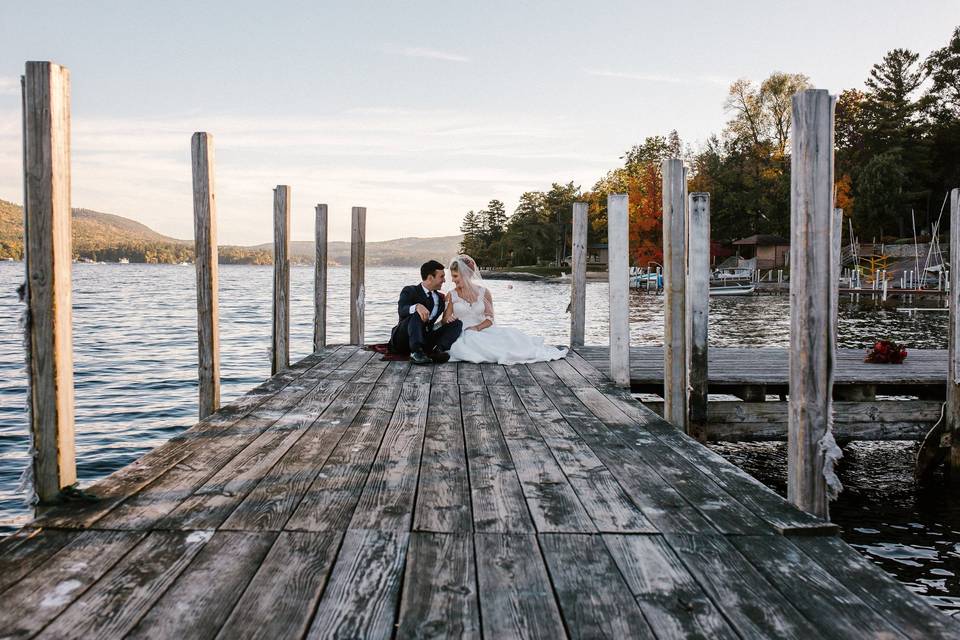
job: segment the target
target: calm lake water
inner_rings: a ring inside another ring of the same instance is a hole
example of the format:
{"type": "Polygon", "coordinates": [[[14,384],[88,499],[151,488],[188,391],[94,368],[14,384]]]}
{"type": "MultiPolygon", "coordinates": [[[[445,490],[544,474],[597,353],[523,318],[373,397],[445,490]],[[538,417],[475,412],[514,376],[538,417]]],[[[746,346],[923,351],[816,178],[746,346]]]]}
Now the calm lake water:
{"type": "MultiPolygon", "coordinates": [[[[117,470],[194,423],[197,415],[195,273],[192,267],[160,265],[75,265],[72,271],[78,474],[84,486],[117,470]]],[[[853,443],[846,448],[840,474],[847,489],[832,507],[833,519],[843,527],[845,539],[888,572],[953,615],[960,615],[960,498],[944,490],[920,491],[911,479],[915,443],[853,443]]],[[[272,270],[269,266],[220,266],[220,284],[222,401],[229,402],[269,376],[272,270]]],[[[9,534],[31,517],[17,489],[18,478],[28,459],[22,341],[17,321],[22,309],[14,291],[23,279],[23,263],[0,264],[0,535],[9,534]]],[[[711,299],[711,345],[787,346],[789,313],[787,295],[711,299]]],[[[864,348],[879,336],[901,341],[914,348],[945,348],[947,313],[918,313],[913,316],[867,302],[841,306],[840,345],[864,348]]],[[[566,344],[569,327],[567,284],[490,281],[499,322],[544,335],[551,343],[566,344]]],[[[401,286],[419,281],[416,269],[367,268],[366,342],[384,342],[395,320],[395,300],[401,286]]],[[[780,443],[720,444],[716,449],[784,495],[786,446],[780,443]]],[[[292,267],[291,359],[295,361],[309,354],[312,338],[312,267],[292,267]]],[[[635,291],[631,303],[631,339],[634,344],[662,343],[662,297],[635,291]]],[[[331,267],[328,342],[348,342],[349,269],[331,267]]],[[[588,284],[587,344],[605,344],[607,339],[606,283],[588,284]]]]}

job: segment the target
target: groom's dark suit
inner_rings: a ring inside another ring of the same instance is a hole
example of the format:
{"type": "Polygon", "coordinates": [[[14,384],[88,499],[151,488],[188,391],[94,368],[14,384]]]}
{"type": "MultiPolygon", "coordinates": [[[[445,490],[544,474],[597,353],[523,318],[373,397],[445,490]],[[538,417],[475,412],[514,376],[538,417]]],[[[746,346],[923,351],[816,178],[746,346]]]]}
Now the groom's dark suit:
{"type": "Polygon", "coordinates": [[[443,315],[445,304],[443,295],[439,292],[428,293],[421,284],[405,286],[399,296],[398,305],[399,323],[392,329],[389,347],[390,352],[402,354],[420,351],[429,352],[435,348],[444,351],[448,351],[461,333],[462,323],[458,320],[445,325],[438,324],[443,315]],[[431,313],[425,323],[412,308],[418,304],[422,305],[431,313]]]}

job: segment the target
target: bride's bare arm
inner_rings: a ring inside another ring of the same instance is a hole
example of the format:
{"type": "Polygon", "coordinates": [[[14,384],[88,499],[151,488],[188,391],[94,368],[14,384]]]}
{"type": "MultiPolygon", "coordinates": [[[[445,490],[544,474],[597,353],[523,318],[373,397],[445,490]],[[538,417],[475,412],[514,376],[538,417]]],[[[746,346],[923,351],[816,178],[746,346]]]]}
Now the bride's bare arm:
{"type": "Polygon", "coordinates": [[[449,291],[444,297],[445,301],[445,305],[442,320],[442,324],[447,324],[454,320],[452,299],[449,291]]]}

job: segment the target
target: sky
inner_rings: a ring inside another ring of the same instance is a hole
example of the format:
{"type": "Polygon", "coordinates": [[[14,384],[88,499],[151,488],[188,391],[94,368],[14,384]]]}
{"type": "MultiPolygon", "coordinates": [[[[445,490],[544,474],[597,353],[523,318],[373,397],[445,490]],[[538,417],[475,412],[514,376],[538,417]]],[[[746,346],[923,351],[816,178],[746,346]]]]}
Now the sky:
{"type": "Polygon", "coordinates": [[[255,244],[272,240],[272,189],[280,183],[292,186],[292,238],[312,239],[315,203],[329,204],[331,240],[349,240],[350,206],[367,206],[367,240],[456,234],[464,213],[500,198],[512,212],[521,193],[572,180],[586,189],[619,163],[624,151],[648,137],[676,129],[685,143],[698,145],[727,122],[723,104],[729,84],[740,77],[760,81],[774,71],[807,73],[815,86],[835,92],[863,85],[871,67],[890,49],[905,46],[923,55],[944,45],[960,20],[959,0],[874,1],[580,1],[386,2],[260,1],[0,1],[0,199],[22,202],[20,77],[26,60],[51,60],[70,68],[72,87],[72,205],[127,216],[175,238],[192,238],[190,135],[197,130],[214,135],[220,244],[255,244]]]}

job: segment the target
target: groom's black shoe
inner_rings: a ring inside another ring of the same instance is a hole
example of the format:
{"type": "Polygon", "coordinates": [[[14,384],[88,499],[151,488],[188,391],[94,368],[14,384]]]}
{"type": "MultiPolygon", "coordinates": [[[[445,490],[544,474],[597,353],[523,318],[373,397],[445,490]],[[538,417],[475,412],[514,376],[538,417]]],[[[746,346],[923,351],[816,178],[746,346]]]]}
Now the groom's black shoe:
{"type": "Polygon", "coordinates": [[[450,353],[440,350],[435,350],[429,354],[429,358],[435,363],[445,363],[449,361],[450,357],[450,353]]]}
{"type": "Polygon", "coordinates": [[[425,365],[432,364],[433,360],[421,351],[411,352],[410,360],[413,364],[418,365],[425,365]]]}

